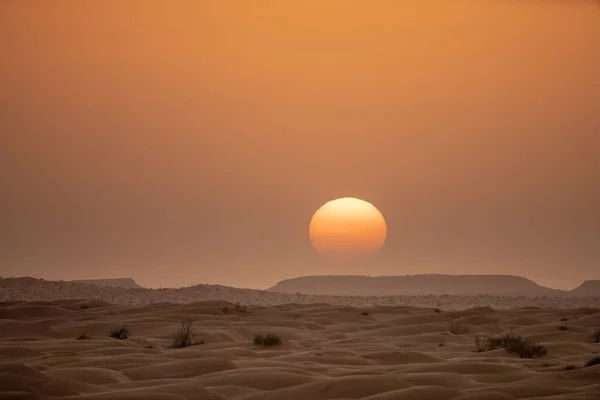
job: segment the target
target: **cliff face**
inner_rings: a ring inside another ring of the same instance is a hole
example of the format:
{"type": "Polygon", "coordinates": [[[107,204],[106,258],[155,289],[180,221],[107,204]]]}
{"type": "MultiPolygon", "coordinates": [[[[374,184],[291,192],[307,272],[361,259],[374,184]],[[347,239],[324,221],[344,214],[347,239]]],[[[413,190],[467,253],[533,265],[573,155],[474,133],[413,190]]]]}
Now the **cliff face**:
{"type": "Polygon", "coordinates": [[[98,286],[109,287],[115,287],[129,289],[138,288],[142,288],[131,278],[116,278],[112,279],[101,279],[81,280],[77,280],[71,281],[77,283],[81,283],[98,286]]]}
{"type": "Polygon", "coordinates": [[[583,284],[569,292],[571,295],[584,297],[587,296],[600,296],[600,280],[586,280],[583,284]]]}
{"type": "Polygon", "coordinates": [[[343,295],[381,296],[400,295],[420,295],[427,294],[440,295],[444,294],[461,295],[533,296],[559,296],[569,293],[544,287],[528,279],[516,276],[498,275],[413,275],[411,276],[383,276],[379,277],[357,276],[311,276],[295,278],[282,281],[268,290],[277,292],[292,293],[343,295]]]}

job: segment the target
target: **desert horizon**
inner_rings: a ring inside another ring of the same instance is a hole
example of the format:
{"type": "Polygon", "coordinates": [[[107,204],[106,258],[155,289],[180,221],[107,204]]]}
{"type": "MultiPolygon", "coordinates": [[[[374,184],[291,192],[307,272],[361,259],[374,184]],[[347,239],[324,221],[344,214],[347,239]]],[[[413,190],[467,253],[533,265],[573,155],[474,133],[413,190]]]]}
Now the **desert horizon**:
{"type": "Polygon", "coordinates": [[[228,284],[221,282],[210,282],[206,281],[192,282],[188,282],[182,285],[164,286],[143,284],[143,278],[141,281],[133,277],[127,277],[123,276],[117,277],[77,277],[69,279],[64,278],[62,279],[52,279],[41,276],[4,276],[0,278],[28,278],[41,279],[49,281],[66,281],[98,284],[98,282],[105,281],[109,282],[123,280],[130,280],[135,285],[144,288],[152,289],[169,288],[182,288],[202,284],[227,286],[242,289],[265,290],[270,290],[277,286],[281,282],[298,279],[317,277],[356,277],[376,279],[377,278],[394,278],[409,277],[428,276],[451,277],[515,277],[528,280],[542,287],[558,291],[567,292],[574,290],[589,282],[600,281],[591,277],[588,279],[584,279],[574,286],[558,288],[544,285],[534,279],[523,276],[502,274],[451,274],[423,273],[422,274],[386,275],[363,275],[359,274],[353,275],[340,275],[322,274],[291,277],[283,278],[269,285],[262,287],[245,287],[228,284]]]}
{"type": "Polygon", "coordinates": [[[3,0],[0,9],[0,400],[600,400],[600,9],[598,0],[415,0],[236,0],[61,0],[47,1],[3,0]]]}

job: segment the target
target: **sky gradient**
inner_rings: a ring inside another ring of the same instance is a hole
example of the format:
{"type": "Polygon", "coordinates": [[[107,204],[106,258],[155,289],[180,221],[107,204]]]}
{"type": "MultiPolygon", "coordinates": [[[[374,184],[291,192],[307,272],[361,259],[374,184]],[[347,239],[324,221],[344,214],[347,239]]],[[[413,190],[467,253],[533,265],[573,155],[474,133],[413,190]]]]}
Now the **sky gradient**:
{"type": "Polygon", "coordinates": [[[284,278],[313,274],[354,274],[385,275],[431,273],[519,274],[556,288],[572,288],[585,279],[600,279],[600,8],[597,1],[333,1],[184,1],[101,1],[4,1],[0,3],[0,180],[0,275],[33,276],[55,279],[131,277],[148,287],[217,283],[241,287],[265,288],[284,278]],[[313,214],[324,202],[349,195],[374,203],[388,223],[387,245],[379,256],[364,264],[340,265],[321,260],[311,246],[307,228],[313,214]]]}

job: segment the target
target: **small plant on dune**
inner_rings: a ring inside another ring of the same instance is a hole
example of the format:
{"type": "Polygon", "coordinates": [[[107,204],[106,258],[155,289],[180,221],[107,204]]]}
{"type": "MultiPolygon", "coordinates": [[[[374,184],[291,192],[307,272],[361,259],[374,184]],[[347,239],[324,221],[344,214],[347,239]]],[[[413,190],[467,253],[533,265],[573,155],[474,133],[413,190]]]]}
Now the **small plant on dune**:
{"type": "Polygon", "coordinates": [[[226,306],[222,306],[224,307],[219,307],[218,310],[222,313],[227,313],[229,312],[229,308],[226,306]]]}
{"type": "Polygon", "coordinates": [[[600,343],[600,329],[596,329],[592,335],[592,339],[593,343],[600,343]]]}
{"type": "Polygon", "coordinates": [[[366,311],[365,311],[360,314],[363,316],[370,316],[370,314],[366,311]]]}
{"type": "Polygon", "coordinates": [[[90,339],[90,337],[84,333],[82,334],[77,337],[76,336],[76,340],[85,340],[90,339]]]}
{"type": "Polygon", "coordinates": [[[484,352],[496,349],[495,342],[493,338],[483,335],[475,335],[474,339],[475,341],[475,352],[484,352]]]}
{"type": "Polygon", "coordinates": [[[466,329],[464,329],[462,325],[459,321],[452,319],[448,321],[448,331],[453,334],[456,335],[461,335],[465,333],[466,333],[466,329]]]}
{"type": "Polygon", "coordinates": [[[588,361],[584,366],[587,367],[591,367],[596,365],[600,365],[600,357],[594,357],[594,358],[588,361]]]}
{"type": "Polygon", "coordinates": [[[116,327],[110,330],[109,335],[110,337],[122,340],[128,339],[130,335],[130,331],[126,325],[123,325],[119,327],[116,327]]]}
{"type": "Polygon", "coordinates": [[[173,332],[171,348],[182,348],[192,346],[193,342],[192,341],[194,333],[193,332],[193,322],[189,319],[183,319],[180,323],[179,328],[173,332]]]}
{"type": "Polygon", "coordinates": [[[543,357],[547,355],[547,350],[543,345],[533,342],[526,340],[524,340],[510,347],[506,348],[506,350],[509,354],[514,355],[520,358],[537,359],[543,357]]]}
{"type": "Polygon", "coordinates": [[[535,359],[540,358],[546,355],[547,351],[544,346],[532,341],[527,340],[518,335],[511,333],[510,333],[497,337],[475,335],[475,352],[485,352],[500,348],[504,348],[509,354],[517,356],[521,358],[535,359]]]}
{"type": "Polygon", "coordinates": [[[266,347],[271,346],[279,345],[283,343],[281,338],[277,335],[272,333],[269,333],[265,335],[260,334],[256,334],[254,337],[253,342],[254,345],[266,347]]]}
{"type": "Polygon", "coordinates": [[[559,326],[558,325],[558,329],[562,331],[567,331],[570,329],[566,326],[561,326],[563,325],[559,326]]]}
{"type": "Polygon", "coordinates": [[[86,310],[90,308],[89,304],[85,303],[84,303],[80,305],[80,309],[85,310],[86,310]]]}
{"type": "Polygon", "coordinates": [[[562,322],[564,322],[569,321],[569,318],[565,317],[563,317],[559,320],[562,322]]]}
{"type": "Polygon", "coordinates": [[[443,311],[439,308],[435,308],[433,311],[436,313],[440,313],[443,311]]]}
{"type": "Polygon", "coordinates": [[[570,371],[568,370],[574,370],[580,368],[578,367],[577,366],[572,364],[565,365],[564,370],[570,371]]]}

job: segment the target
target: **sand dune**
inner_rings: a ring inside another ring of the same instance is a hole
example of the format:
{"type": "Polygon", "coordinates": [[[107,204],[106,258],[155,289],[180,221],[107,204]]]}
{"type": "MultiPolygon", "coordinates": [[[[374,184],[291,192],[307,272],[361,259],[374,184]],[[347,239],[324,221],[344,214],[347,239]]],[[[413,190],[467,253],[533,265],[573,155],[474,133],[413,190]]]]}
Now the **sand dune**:
{"type": "Polygon", "coordinates": [[[585,307],[579,308],[525,307],[499,310],[488,307],[435,309],[404,306],[373,306],[360,308],[322,304],[248,305],[245,310],[223,300],[178,304],[161,303],[141,306],[129,306],[98,302],[91,307],[81,307],[82,300],[63,300],[54,302],[4,302],[0,307],[0,399],[142,399],[171,400],[192,399],[285,400],[356,399],[377,400],[410,399],[455,400],[566,399],[600,399],[600,365],[584,367],[585,363],[600,353],[600,343],[593,343],[592,335],[600,322],[600,308],[585,307]],[[517,358],[501,348],[483,352],[474,352],[474,335],[497,335],[510,332],[540,342],[547,350],[547,355],[539,359],[517,358]],[[184,317],[193,320],[195,345],[177,349],[171,348],[172,335],[184,317]],[[280,335],[284,343],[272,347],[254,346],[252,340],[256,333],[280,335]],[[125,341],[109,337],[110,329],[127,324],[131,336],[125,341]]]}

